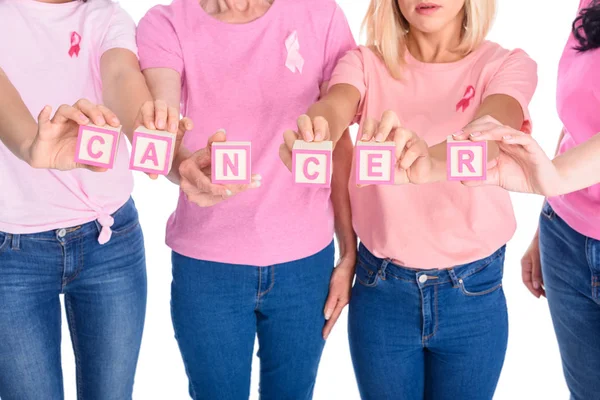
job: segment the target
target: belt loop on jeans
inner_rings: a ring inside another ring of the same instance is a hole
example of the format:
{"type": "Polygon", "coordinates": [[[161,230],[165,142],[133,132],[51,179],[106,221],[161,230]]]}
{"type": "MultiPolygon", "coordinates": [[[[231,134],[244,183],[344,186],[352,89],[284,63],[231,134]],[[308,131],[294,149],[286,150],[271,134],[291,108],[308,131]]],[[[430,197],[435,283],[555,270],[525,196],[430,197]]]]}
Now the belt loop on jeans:
{"type": "Polygon", "coordinates": [[[457,276],[455,272],[454,268],[450,268],[452,269],[448,269],[448,274],[451,280],[453,287],[455,288],[460,286],[460,280],[457,276]]]}
{"type": "Polygon", "coordinates": [[[20,235],[18,234],[13,234],[11,240],[11,250],[20,250],[20,235]]]}
{"type": "Polygon", "coordinates": [[[391,262],[391,260],[389,259],[384,259],[380,267],[379,272],[381,279],[385,280],[386,278],[386,271],[387,267],[391,262]]]}

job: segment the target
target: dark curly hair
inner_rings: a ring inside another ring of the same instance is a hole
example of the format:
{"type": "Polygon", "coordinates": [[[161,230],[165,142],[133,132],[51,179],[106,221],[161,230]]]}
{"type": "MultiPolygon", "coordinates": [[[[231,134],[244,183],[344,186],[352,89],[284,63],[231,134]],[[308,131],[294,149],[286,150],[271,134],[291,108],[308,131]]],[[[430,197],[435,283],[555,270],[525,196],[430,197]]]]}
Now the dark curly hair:
{"type": "Polygon", "coordinates": [[[573,23],[572,27],[573,33],[579,44],[575,49],[580,52],[584,52],[600,48],[600,0],[593,0],[589,6],[583,9],[573,23]]]}

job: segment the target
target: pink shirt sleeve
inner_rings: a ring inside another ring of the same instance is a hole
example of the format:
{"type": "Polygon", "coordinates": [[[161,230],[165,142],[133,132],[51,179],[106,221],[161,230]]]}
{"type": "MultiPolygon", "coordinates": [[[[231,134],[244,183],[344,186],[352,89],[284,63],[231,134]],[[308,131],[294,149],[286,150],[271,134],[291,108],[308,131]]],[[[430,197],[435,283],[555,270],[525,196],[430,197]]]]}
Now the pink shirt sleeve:
{"type": "Polygon", "coordinates": [[[333,72],[329,85],[330,88],[337,84],[347,84],[356,88],[359,92],[361,98],[356,117],[358,118],[362,113],[363,104],[367,88],[365,76],[364,63],[363,55],[359,49],[354,50],[349,52],[343,57],[339,61],[333,72]]]}
{"type": "Polygon", "coordinates": [[[499,69],[491,78],[483,94],[483,99],[495,94],[502,94],[510,96],[519,102],[523,110],[524,116],[524,121],[521,130],[527,133],[531,133],[532,124],[528,108],[537,86],[538,80],[536,62],[531,58],[522,50],[513,50],[502,63],[499,69]]]}
{"type": "Polygon", "coordinates": [[[327,34],[325,48],[325,53],[323,75],[323,82],[327,82],[330,81],[333,72],[339,60],[349,51],[357,47],[347,20],[341,8],[336,3],[336,5],[327,34]]]}
{"type": "Polygon", "coordinates": [[[136,34],[136,27],[134,22],[130,15],[119,6],[115,4],[113,13],[110,20],[107,30],[102,40],[100,50],[100,55],[104,54],[106,51],[117,48],[122,48],[132,51],[137,57],[136,34]]]}
{"type": "Polygon", "coordinates": [[[175,29],[175,21],[172,20],[170,13],[165,7],[158,6],[150,10],[140,22],[137,31],[137,43],[139,50],[140,62],[142,70],[152,68],[170,68],[183,75],[184,65],[182,51],[180,42],[175,29]]]}

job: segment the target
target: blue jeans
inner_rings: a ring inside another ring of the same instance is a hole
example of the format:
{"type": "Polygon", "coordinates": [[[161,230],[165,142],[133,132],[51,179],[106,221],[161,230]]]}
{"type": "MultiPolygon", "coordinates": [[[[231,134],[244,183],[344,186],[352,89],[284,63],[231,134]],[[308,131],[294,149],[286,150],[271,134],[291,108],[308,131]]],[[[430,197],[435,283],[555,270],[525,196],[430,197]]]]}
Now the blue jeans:
{"type": "Polygon", "coordinates": [[[544,284],[553,323],[559,345],[565,377],[573,400],[587,400],[600,398],[600,241],[582,235],[571,228],[554,212],[550,205],[545,203],[540,220],[540,252],[544,284]]]}
{"type": "Polygon", "coordinates": [[[5,400],[56,400],[64,398],[61,363],[61,314],[59,294],[63,295],[76,363],[78,400],[118,400],[131,399],[134,377],[144,323],[146,299],[146,280],[144,244],[135,206],[131,200],[115,213],[112,238],[105,246],[98,243],[99,225],[95,222],[76,227],[34,234],[14,235],[0,232],[0,399],[5,400]]]}
{"type": "Polygon", "coordinates": [[[260,399],[265,400],[311,400],[324,341],[322,331],[324,324],[324,308],[334,261],[334,247],[332,243],[322,251],[305,259],[267,267],[224,264],[192,259],[173,252],[172,317],[175,331],[189,380],[190,395],[195,400],[248,400],[250,392],[251,367],[255,337],[258,336],[260,365],[260,399]]]}
{"type": "Polygon", "coordinates": [[[418,270],[405,268],[374,256],[361,243],[349,314],[349,334],[351,353],[361,397],[365,400],[485,400],[492,399],[504,361],[508,335],[508,323],[506,303],[502,287],[504,247],[489,257],[472,263],[445,270],[418,270]]]}

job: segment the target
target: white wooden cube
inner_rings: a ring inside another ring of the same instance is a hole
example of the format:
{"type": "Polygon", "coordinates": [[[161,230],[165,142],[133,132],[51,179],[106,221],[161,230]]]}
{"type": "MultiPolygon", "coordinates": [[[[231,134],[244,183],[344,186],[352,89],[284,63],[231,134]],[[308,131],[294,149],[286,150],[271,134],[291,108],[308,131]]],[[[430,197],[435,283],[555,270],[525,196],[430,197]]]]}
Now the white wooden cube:
{"type": "Polygon", "coordinates": [[[449,136],[447,142],[447,180],[453,181],[486,180],[487,176],[487,142],[474,142],[467,140],[458,141],[449,136]]]}
{"type": "Polygon", "coordinates": [[[116,160],[121,134],[121,127],[115,128],[107,125],[103,127],[90,124],[91,125],[81,125],[79,129],[76,149],[75,160],[77,163],[99,167],[103,168],[112,169],[116,160]]]}
{"type": "Polygon", "coordinates": [[[212,144],[211,158],[212,156],[212,174],[211,179],[213,183],[222,184],[251,184],[251,142],[216,142],[212,144]]]}
{"type": "Polygon", "coordinates": [[[143,127],[139,127],[134,131],[132,146],[132,152],[130,160],[130,169],[143,172],[154,174],[166,175],[170,172],[174,156],[176,139],[176,135],[166,131],[150,130],[143,127]]]}
{"type": "Polygon", "coordinates": [[[356,160],[355,164],[356,172],[356,183],[360,185],[392,185],[395,183],[396,159],[396,146],[394,142],[365,142],[359,141],[356,146],[356,160]]]}
{"type": "Polygon", "coordinates": [[[292,173],[295,184],[314,187],[330,187],[332,175],[332,162],[333,142],[329,141],[319,142],[306,142],[298,139],[294,144],[292,151],[292,173]]]}

